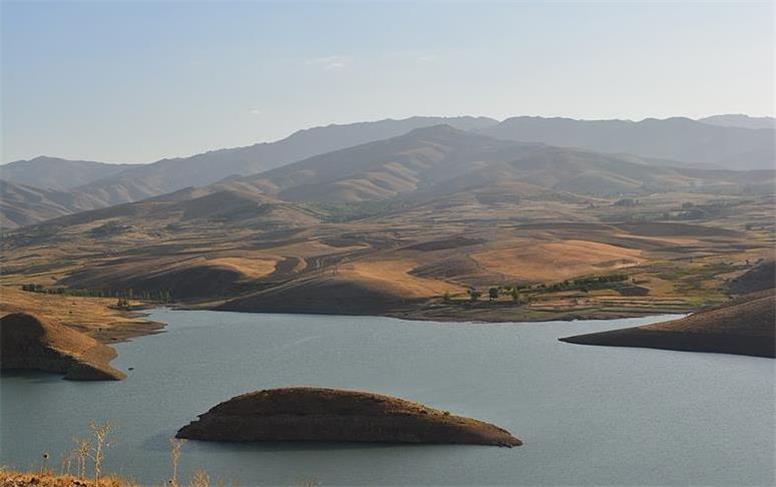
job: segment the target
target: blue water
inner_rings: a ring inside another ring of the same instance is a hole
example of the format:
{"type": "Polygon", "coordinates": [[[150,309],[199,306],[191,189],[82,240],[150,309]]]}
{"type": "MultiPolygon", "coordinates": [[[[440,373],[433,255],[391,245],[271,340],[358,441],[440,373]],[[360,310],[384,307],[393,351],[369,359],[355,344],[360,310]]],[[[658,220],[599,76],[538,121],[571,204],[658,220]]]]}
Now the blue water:
{"type": "Polygon", "coordinates": [[[214,405],[240,393],[265,388],[300,385],[352,388],[394,395],[498,424],[526,442],[523,447],[284,444],[243,445],[188,442],[183,449],[181,468],[184,478],[200,467],[211,475],[244,485],[293,485],[309,479],[327,485],[775,485],[775,360],[728,355],[573,345],[556,341],[561,336],[638,325],[666,318],[523,324],[474,324],[414,322],[385,318],[155,310],[150,318],[168,323],[165,333],[117,345],[119,357],[113,364],[124,370],[134,367],[126,381],[91,383],[63,381],[57,376],[40,374],[4,375],[0,380],[0,464],[20,468],[40,468],[42,452],[51,453],[53,467],[76,435],[85,435],[90,419],[116,423],[116,443],[107,453],[107,470],[128,475],[147,485],[169,478],[169,438],[182,426],[214,405]]]}

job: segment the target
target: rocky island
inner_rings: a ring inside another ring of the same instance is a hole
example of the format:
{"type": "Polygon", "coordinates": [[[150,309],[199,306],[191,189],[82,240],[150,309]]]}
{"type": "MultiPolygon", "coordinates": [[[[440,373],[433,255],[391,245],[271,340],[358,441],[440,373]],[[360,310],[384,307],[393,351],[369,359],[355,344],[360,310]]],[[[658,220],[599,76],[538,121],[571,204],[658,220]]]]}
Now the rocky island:
{"type": "Polygon", "coordinates": [[[684,318],[645,326],[560,338],[561,341],[578,344],[652,348],[702,352],[725,353],[776,358],[776,339],[774,331],[776,327],[776,293],[771,289],[769,290],[740,297],[724,304],[698,312],[684,318]]]}
{"type": "Polygon", "coordinates": [[[82,333],[67,327],[55,321],[42,318],[26,313],[12,313],[0,318],[0,369],[5,370],[36,370],[64,374],[64,378],[70,380],[122,380],[126,375],[108,364],[117,355],[115,350],[82,333]]]}
{"type": "Polygon", "coordinates": [[[214,407],[194,421],[178,431],[176,437],[197,440],[240,442],[279,441],[304,441],[469,444],[514,447],[523,443],[507,431],[491,424],[427,407],[421,404],[393,397],[365,392],[321,388],[296,387],[257,391],[237,396],[214,407]]]}

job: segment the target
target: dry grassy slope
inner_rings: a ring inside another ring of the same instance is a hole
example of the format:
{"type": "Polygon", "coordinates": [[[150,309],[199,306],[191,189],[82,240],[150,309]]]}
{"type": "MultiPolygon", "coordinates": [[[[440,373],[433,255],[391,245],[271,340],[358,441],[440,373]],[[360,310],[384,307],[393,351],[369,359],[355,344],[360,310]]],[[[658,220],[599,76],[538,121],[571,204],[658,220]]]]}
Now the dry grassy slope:
{"type": "Polygon", "coordinates": [[[76,212],[89,210],[101,206],[100,202],[91,197],[63,191],[41,189],[27,185],[0,180],[0,226],[7,229],[24,226],[76,212]]]}
{"type": "Polygon", "coordinates": [[[657,348],[691,351],[729,353],[776,358],[776,290],[772,289],[740,298],[726,304],[698,312],[682,319],[640,327],[569,337],[560,340],[580,344],[657,348]]]}
{"type": "MultiPolygon", "coordinates": [[[[580,197],[529,187],[521,197],[510,192],[511,184],[502,184],[472,192],[465,191],[368,218],[339,224],[325,223],[302,228],[267,230],[244,228],[227,220],[196,219],[181,223],[181,204],[188,208],[189,200],[172,197],[169,201],[136,203],[132,207],[150,205],[154,210],[142,209],[140,218],[129,216],[60,227],[56,236],[41,238],[39,244],[14,247],[3,256],[10,272],[2,279],[7,283],[41,282],[66,284],[72,287],[147,290],[172,289],[175,299],[205,299],[234,298],[223,307],[251,311],[326,312],[368,314],[400,311],[446,294],[463,295],[466,287],[533,282],[552,282],[583,275],[600,275],[632,267],[634,275],[648,274],[648,286],[657,297],[687,293],[646,272],[654,260],[745,251],[760,244],[748,242],[741,231],[680,222],[624,223],[600,223],[596,216],[611,206],[611,200],[580,197]],[[130,225],[133,229],[97,237],[87,237],[109,221],[130,225]],[[149,211],[168,212],[171,220],[146,218],[149,211]],[[175,231],[163,229],[168,224],[176,225],[175,231]]],[[[195,192],[196,199],[223,194],[195,192]]]]}
{"type": "Polygon", "coordinates": [[[767,260],[732,280],[728,285],[728,289],[735,294],[744,294],[756,292],[776,287],[776,261],[772,260],[767,260]]]}
{"type": "Polygon", "coordinates": [[[59,474],[47,471],[30,471],[22,472],[4,469],[0,470],[0,487],[114,487],[142,487],[132,480],[123,478],[113,475],[104,476],[99,479],[99,482],[95,482],[93,478],[80,478],[77,476],[69,474],[59,474]]]}
{"type": "Polygon", "coordinates": [[[92,298],[25,292],[14,286],[1,286],[0,291],[0,316],[18,312],[33,312],[42,319],[59,323],[84,333],[102,342],[108,342],[125,339],[154,332],[160,329],[164,325],[146,320],[141,314],[117,310],[111,307],[116,304],[116,300],[111,298],[92,298]]]}
{"type": "Polygon", "coordinates": [[[517,282],[534,282],[547,280],[560,281],[580,275],[610,272],[629,267],[645,262],[641,251],[599,242],[571,239],[559,241],[541,242],[527,240],[517,240],[509,243],[508,247],[471,254],[474,260],[488,269],[509,276],[517,282]]]}
{"type": "MultiPolygon", "coordinates": [[[[224,305],[229,309],[379,314],[415,306],[449,293],[462,295],[466,287],[533,282],[551,282],[584,275],[610,273],[625,268],[646,281],[650,292],[662,297],[682,296],[699,303],[719,299],[717,271],[708,271],[698,283],[682,275],[691,257],[737,260],[768,248],[767,229],[747,232],[744,224],[752,219],[765,226],[770,202],[746,195],[729,196],[721,207],[716,202],[720,195],[651,193],[634,207],[614,204],[620,197],[581,195],[542,186],[591,168],[618,170],[624,177],[657,179],[677,176],[677,169],[649,167],[602,155],[500,141],[458,132],[448,127],[436,127],[368,146],[382,147],[391,159],[399,145],[412,165],[386,160],[378,151],[355,148],[315,161],[330,161],[335,169],[386,167],[396,176],[419,187],[400,201],[344,205],[294,204],[257,192],[250,180],[230,181],[207,188],[188,189],[150,200],[74,215],[6,235],[3,241],[4,284],[32,282],[85,288],[151,290],[171,289],[176,299],[216,300],[234,298],[224,305]],[[686,201],[704,209],[692,223],[671,221],[672,215],[681,215],[686,201]],[[373,159],[339,157],[343,154],[379,154],[373,159]],[[518,146],[525,157],[503,161],[518,146]],[[509,178],[533,175],[535,184],[509,178]],[[653,221],[666,215],[669,221],[653,221]]],[[[292,186],[308,177],[306,170],[323,171],[325,165],[307,161],[279,170],[278,182],[287,179],[292,186]]],[[[703,271],[705,265],[693,265],[692,272],[703,271]]]]}
{"type": "Polygon", "coordinates": [[[212,188],[204,188],[185,190],[161,197],[140,202],[123,204],[62,217],[39,225],[38,229],[57,229],[79,225],[105,223],[123,224],[127,225],[141,223],[158,227],[172,223],[183,223],[200,220],[204,223],[215,221],[221,224],[238,224],[242,227],[260,226],[264,227],[297,226],[311,225],[319,222],[319,218],[311,211],[302,209],[267,195],[241,189],[221,189],[217,186],[212,188]]]}
{"type": "Polygon", "coordinates": [[[25,313],[11,313],[0,318],[0,325],[2,352],[2,360],[0,364],[4,370],[37,370],[65,374],[65,379],[80,380],[119,380],[125,377],[123,373],[109,366],[109,362],[116,356],[116,352],[85,334],[67,327],[54,321],[38,317],[25,313]]]}

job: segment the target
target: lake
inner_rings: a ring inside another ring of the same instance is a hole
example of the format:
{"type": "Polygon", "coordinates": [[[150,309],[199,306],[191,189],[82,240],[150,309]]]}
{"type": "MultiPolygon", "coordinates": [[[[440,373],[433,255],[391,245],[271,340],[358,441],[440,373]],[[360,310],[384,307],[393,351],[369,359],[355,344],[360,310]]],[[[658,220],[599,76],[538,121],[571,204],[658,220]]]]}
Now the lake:
{"type": "Polygon", "coordinates": [[[351,388],[393,395],[502,426],[526,443],[521,448],[283,443],[243,445],[189,442],[183,446],[181,469],[186,478],[196,469],[206,469],[213,480],[220,478],[246,485],[292,485],[313,479],[322,485],[774,485],[775,360],[740,356],[576,345],[559,342],[558,337],[650,323],[667,317],[612,320],[518,324],[476,324],[415,322],[378,317],[254,314],[158,309],[150,317],[169,324],[165,333],[116,345],[120,355],[112,364],[123,370],[133,367],[125,381],[89,383],[64,381],[58,376],[34,373],[4,375],[0,380],[0,464],[17,468],[40,468],[42,453],[51,453],[51,464],[58,467],[60,454],[71,447],[73,436],[86,434],[90,419],[116,423],[115,445],[108,450],[106,470],[131,476],[145,484],[169,478],[169,440],[176,430],[213,406],[236,395],[258,389],[297,385],[351,388]]]}

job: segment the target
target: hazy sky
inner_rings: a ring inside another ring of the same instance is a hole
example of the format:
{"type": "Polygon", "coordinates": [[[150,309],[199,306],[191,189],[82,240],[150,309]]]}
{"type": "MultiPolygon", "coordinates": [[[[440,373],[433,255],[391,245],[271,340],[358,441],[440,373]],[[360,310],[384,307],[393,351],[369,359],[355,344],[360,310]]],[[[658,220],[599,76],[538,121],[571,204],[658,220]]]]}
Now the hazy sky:
{"type": "Polygon", "coordinates": [[[580,118],[698,117],[719,113],[774,114],[774,2],[739,2],[482,3],[314,3],[310,4],[149,2],[121,3],[2,3],[2,154],[3,162],[42,155],[120,162],[141,162],[281,138],[300,128],[326,124],[421,115],[484,115],[500,118],[516,115],[566,116],[580,118]]]}

